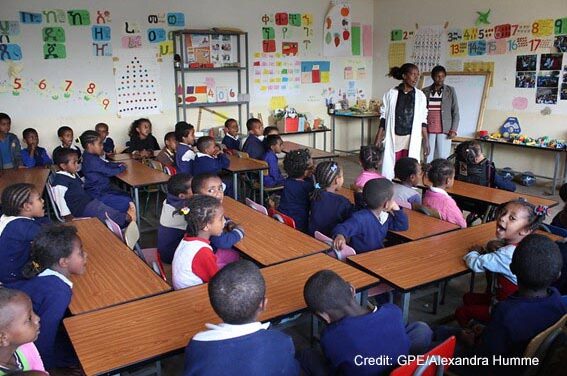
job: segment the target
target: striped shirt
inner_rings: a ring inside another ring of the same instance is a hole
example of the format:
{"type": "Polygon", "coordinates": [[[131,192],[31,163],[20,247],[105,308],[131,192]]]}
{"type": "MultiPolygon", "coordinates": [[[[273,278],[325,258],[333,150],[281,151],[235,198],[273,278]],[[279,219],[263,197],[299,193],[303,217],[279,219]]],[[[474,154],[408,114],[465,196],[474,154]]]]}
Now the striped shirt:
{"type": "Polygon", "coordinates": [[[440,88],[442,89],[438,91],[432,90],[429,97],[428,106],[428,133],[436,134],[443,133],[442,120],[441,107],[443,91],[443,87],[440,88]]]}

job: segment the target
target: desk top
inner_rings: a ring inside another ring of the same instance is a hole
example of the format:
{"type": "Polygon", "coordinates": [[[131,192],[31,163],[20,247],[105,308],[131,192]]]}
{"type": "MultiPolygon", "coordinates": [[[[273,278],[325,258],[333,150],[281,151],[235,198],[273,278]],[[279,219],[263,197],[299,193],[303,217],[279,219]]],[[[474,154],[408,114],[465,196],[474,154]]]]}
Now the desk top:
{"type": "MultiPolygon", "coordinates": [[[[413,210],[405,209],[404,211],[408,217],[409,227],[407,231],[391,231],[392,233],[409,241],[412,241],[436,235],[461,228],[458,225],[435,218],[413,210]]],[[[342,187],[338,193],[349,199],[352,202],[354,202],[354,192],[350,189],[342,187]]]]}
{"type": "Polygon", "coordinates": [[[319,149],[310,147],[293,142],[287,141],[283,141],[283,151],[286,152],[295,150],[300,149],[308,149],[311,155],[312,159],[316,160],[317,159],[329,159],[338,157],[338,154],[329,152],[319,149]]]}
{"type": "MultiPolygon", "coordinates": [[[[183,348],[196,333],[205,329],[205,323],[217,323],[221,321],[214,312],[209,302],[206,284],[129,303],[103,310],[65,319],[64,323],[83,368],[87,375],[98,374],[115,370],[183,348]]],[[[357,289],[365,288],[378,283],[377,279],[346,264],[323,254],[318,254],[260,270],[266,281],[267,310],[259,318],[264,321],[297,312],[306,308],[303,296],[303,288],[306,280],[315,272],[324,269],[334,270],[357,289]]]]}
{"type": "Polygon", "coordinates": [[[334,114],[329,114],[329,116],[334,117],[341,117],[362,118],[371,118],[380,117],[380,113],[375,113],[371,112],[367,113],[360,113],[349,111],[344,112],[336,111],[335,110],[334,114]]]}
{"type": "MultiPolygon", "coordinates": [[[[116,154],[111,154],[107,155],[107,158],[112,161],[119,162],[126,160],[134,159],[132,153],[114,153],[116,154]]],[[[154,150],[154,157],[155,157],[159,154],[160,150],[154,150]]]]}
{"type": "Polygon", "coordinates": [[[239,202],[229,197],[225,196],[223,202],[223,206],[225,210],[225,216],[229,218],[244,228],[245,234],[244,239],[235,245],[237,249],[261,265],[266,266],[301,257],[327,250],[329,246],[301,232],[281,223],[276,220],[258,212],[239,202]]]}
{"type": "Polygon", "coordinates": [[[19,183],[28,183],[33,184],[40,195],[43,193],[50,170],[46,168],[22,168],[20,169],[12,169],[0,170],[0,197],[5,188],[11,185],[19,183]]]}
{"type": "Polygon", "coordinates": [[[158,170],[149,167],[136,160],[122,160],[121,163],[127,165],[127,170],[117,175],[116,177],[125,183],[133,187],[138,187],[165,183],[169,180],[170,176],[158,170]]]}
{"type": "Polygon", "coordinates": [[[239,173],[252,171],[256,171],[268,169],[267,163],[263,161],[256,160],[251,158],[241,158],[237,156],[233,155],[227,155],[230,160],[230,166],[224,170],[234,173],[239,173]]]}
{"type": "MultiPolygon", "coordinates": [[[[476,226],[447,233],[423,239],[349,257],[347,261],[366,271],[372,273],[398,289],[408,291],[423,285],[465,273],[469,271],[463,259],[464,256],[472,246],[483,245],[495,238],[495,223],[491,222],[476,226]]],[[[541,233],[555,240],[559,237],[546,233],[541,233]]]]}
{"type": "Polygon", "coordinates": [[[69,308],[73,315],[79,314],[158,294],[171,290],[170,286],[161,278],[96,218],[89,218],[76,220],[69,223],[76,227],[84,248],[88,255],[85,275],[71,277],[74,284],[73,295],[69,308]]]}

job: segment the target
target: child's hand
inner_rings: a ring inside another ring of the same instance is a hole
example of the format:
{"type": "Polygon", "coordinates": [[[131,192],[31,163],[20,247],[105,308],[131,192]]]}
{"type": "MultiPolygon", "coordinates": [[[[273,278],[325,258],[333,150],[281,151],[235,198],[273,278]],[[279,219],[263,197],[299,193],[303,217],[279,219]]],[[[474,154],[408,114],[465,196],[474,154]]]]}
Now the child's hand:
{"type": "Polygon", "coordinates": [[[333,242],[333,248],[337,250],[341,250],[346,243],[346,238],[342,235],[340,234],[336,236],[333,242]]]}
{"type": "Polygon", "coordinates": [[[385,211],[388,212],[396,211],[400,210],[400,208],[398,204],[392,199],[388,201],[385,206],[385,211]]]}
{"type": "Polygon", "coordinates": [[[503,240],[492,240],[487,243],[485,248],[487,252],[493,252],[502,247],[506,244],[505,243],[503,240]]]}
{"type": "Polygon", "coordinates": [[[466,329],[462,330],[458,337],[459,341],[460,342],[464,344],[468,347],[474,347],[476,339],[476,336],[473,330],[469,329],[466,329]]]}
{"type": "Polygon", "coordinates": [[[359,192],[360,194],[363,190],[363,187],[358,186],[354,184],[351,184],[350,189],[354,191],[355,192],[359,192]]]}
{"type": "Polygon", "coordinates": [[[231,231],[238,227],[238,225],[234,222],[231,220],[227,220],[225,226],[226,231],[230,232],[231,231]]]}
{"type": "Polygon", "coordinates": [[[469,248],[468,247],[468,252],[472,252],[475,251],[482,254],[483,253],[486,251],[484,246],[480,245],[476,244],[478,245],[474,245],[469,248]]]}

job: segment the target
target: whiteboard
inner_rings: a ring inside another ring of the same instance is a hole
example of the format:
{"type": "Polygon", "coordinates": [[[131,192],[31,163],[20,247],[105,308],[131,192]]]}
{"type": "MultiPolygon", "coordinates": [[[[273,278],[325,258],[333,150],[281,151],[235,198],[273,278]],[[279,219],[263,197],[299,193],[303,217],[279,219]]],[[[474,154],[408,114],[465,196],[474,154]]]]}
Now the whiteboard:
{"type": "MultiPolygon", "coordinates": [[[[487,96],[491,77],[491,73],[448,72],[444,83],[455,88],[459,107],[460,120],[458,131],[458,136],[468,138],[475,137],[478,130],[482,129],[482,123],[487,96]]],[[[419,83],[419,88],[426,87],[434,83],[429,73],[422,73],[419,83]]]]}

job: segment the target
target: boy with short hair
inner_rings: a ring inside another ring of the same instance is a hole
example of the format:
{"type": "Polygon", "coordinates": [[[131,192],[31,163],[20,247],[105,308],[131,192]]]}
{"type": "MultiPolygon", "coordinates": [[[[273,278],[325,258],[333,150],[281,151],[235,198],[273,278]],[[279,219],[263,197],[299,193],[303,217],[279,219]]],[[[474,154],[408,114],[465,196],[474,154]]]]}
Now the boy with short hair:
{"type": "Polygon", "coordinates": [[[335,249],[340,249],[347,243],[359,253],[383,248],[383,243],[389,230],[404,231],[408,229],[408,219],[406,215],[393,199],[393,187],[392,182],[385,178],[373,179],[364,184],[363,195],[367,207],[354,213],[350,218],[335,227],[332,232],[335,249]]]}
{"type": "Polygon", "coordinates": [[[240,151],[241,147],[240,138],[238,137],[239,127],[237,121],[231,118],[225,121],[224,125],[224,129],[225,135],[221,143],[226,146],[227,149],[240,151]]]}
{"type": "Polygon", "coordinates": [[[420,163],[415,158],[405,157],[397,161],[394,168],[395,176],[400,182],[394,182],[393,189],[394,194],[393,198],[396,203],[406,203],[411,206],[414,205],[421,205],[421,197],[420,193],[416,191],[415,187],[420,183],[422,172],[420,163]]]}
{"type": "Polygon", "coordinates": [[[260,119],[254,118],[249,118],[246,124],[248,132],[248,136],[241,150],[249,154],[250,158],[261,160],[265,152],[264,147],[262,143],[263,135],[263,125],[260,119]]]}
{"type": "Polygon", "coordinates": [[[165,147],[157,154],[156,160],[160,162],[164,166],[175,166],[175,154],[177,147],[177,143],[176,139],[175,132],[168,132],[164,137],[164,141],[165,147]]]}
{"type": "Polygon", "coordinates": [[[21,155],[24,166],[28,168],[39,167],[48,167],[53,163],[51,159],[47,153],[46,149],[39,146],[39,138],[38,134],[36,130],[32,128],[26,128],[23,132],[23,137],[26,143],[27,148],[21,150],[21,155]]]}
{"type": "Polygon", "coordinates": [[[195,375],[207,376],[232,374],[245,375],[299,375],[299,368],[294,357],[294,346],[290,337],[276,330],[268,330],[269,323],[263,324],[257,320],[261,312],[265,310],[267,302],[265,295],[265,281],[259,270],[252,262],[243,260],[228,265],[219,271],[208,284],[209,299],[214,310],[224,322],[216,325],[207,323],[208,330],[196,334],[189,343],[185,352],[184,376],[195,375]]]}
{"type": "Polygon", "coordinates": [[[201,136],[197,142],[197,147],[198,151],[194,160],[193,161],[193,175],[198,175],[206,173],[213,173],[217,174],[230,165],[230,161],[224,153],[217,146],[213,137],[207,136],[201,136]]]}
{"type": "MultiPolygon", "coordinates": [[[[54,149],[52,155],[54,155],[59,149],[64,148],[71,148],[77,153],[78,157],[79,163],[80,164],[82,160],[82,153],[79,147],[74,144],[74,134],[72,128],[68,126],[62,126],[58,129],[57,134],[62,144],[54,149]]],[[[81,169],[79,164],[79,169],[81,169]]]]}
{"type": "Polygon", "coordinates": [[[266,141],[267,149],[262,159],[268,164],[268,175],[264,177],[264,184],[267,188],[278,186],[283,186],[285,179],[281,173],[278,162],[277,154],[282,152],[283,141],[280,135],[270,135],[266,137],[266,141]]]}
{"type": "Polygon", "coordinates": [[[263,129],[263,137],[262,144],[264,148],[264,149],[266,152],[269,148],[267,141],[268,136],[273,135],[279,135],[279,129],[275,126],[268,126],[263,129]]]}
{"type": "Polygon", "coordinates": [[[314,350],[305,350],[299,354],[300,362],[307,374],[375,375],[383,374],[395,366],[399,355],[418,354],[426,352],[431,344],[432,331],[424,322],[415,322],[406,327],[403,322],[402,312],[396,305],[388,303],[375,308],[371,311],[361,306],[355,299],[355,288],[331,270],[322,270],[309,277],[304,288],[304,298],[309,309],[327,323],[327,327],[323,330],[320,339],[321,348],[326,359],[322,359],[314,350]],[[390,364],[381,365],[361,365],[356,363],[359,356],[377,358],[381,356],[392,360],[390,364]]]}
{"type": "Polygon", "coordinates": [[[177,172],[186,173],[193,175],[192,167],[193,161],[195,158],[195,153],[192,146],[195,140],[195,130],[192,125],[184,121],[180,121],[175,126],[175,136],[178,143],[175,156],[175,163],[177,170],[177,172]]]}
{"type": "Polygon", "coordinates": [[[105,123],[100,122],[102,123],[97,123],[95,126],[95,130],[99,135],[102,141],[103,147],[103,148],[105,155],[110,154],[114,154],[115,152],[115,146],[114,142],[112,138],[108,137],[109,131],[109,126],[105,123]]]}
{"type": "Polygon", "coordinates": [[[17,168],[22,165],[20,141],[16,135],[10,132],[11,126],[11,117],[5,113],[0,113],[0,170],[3,169],[17,168]]]}

